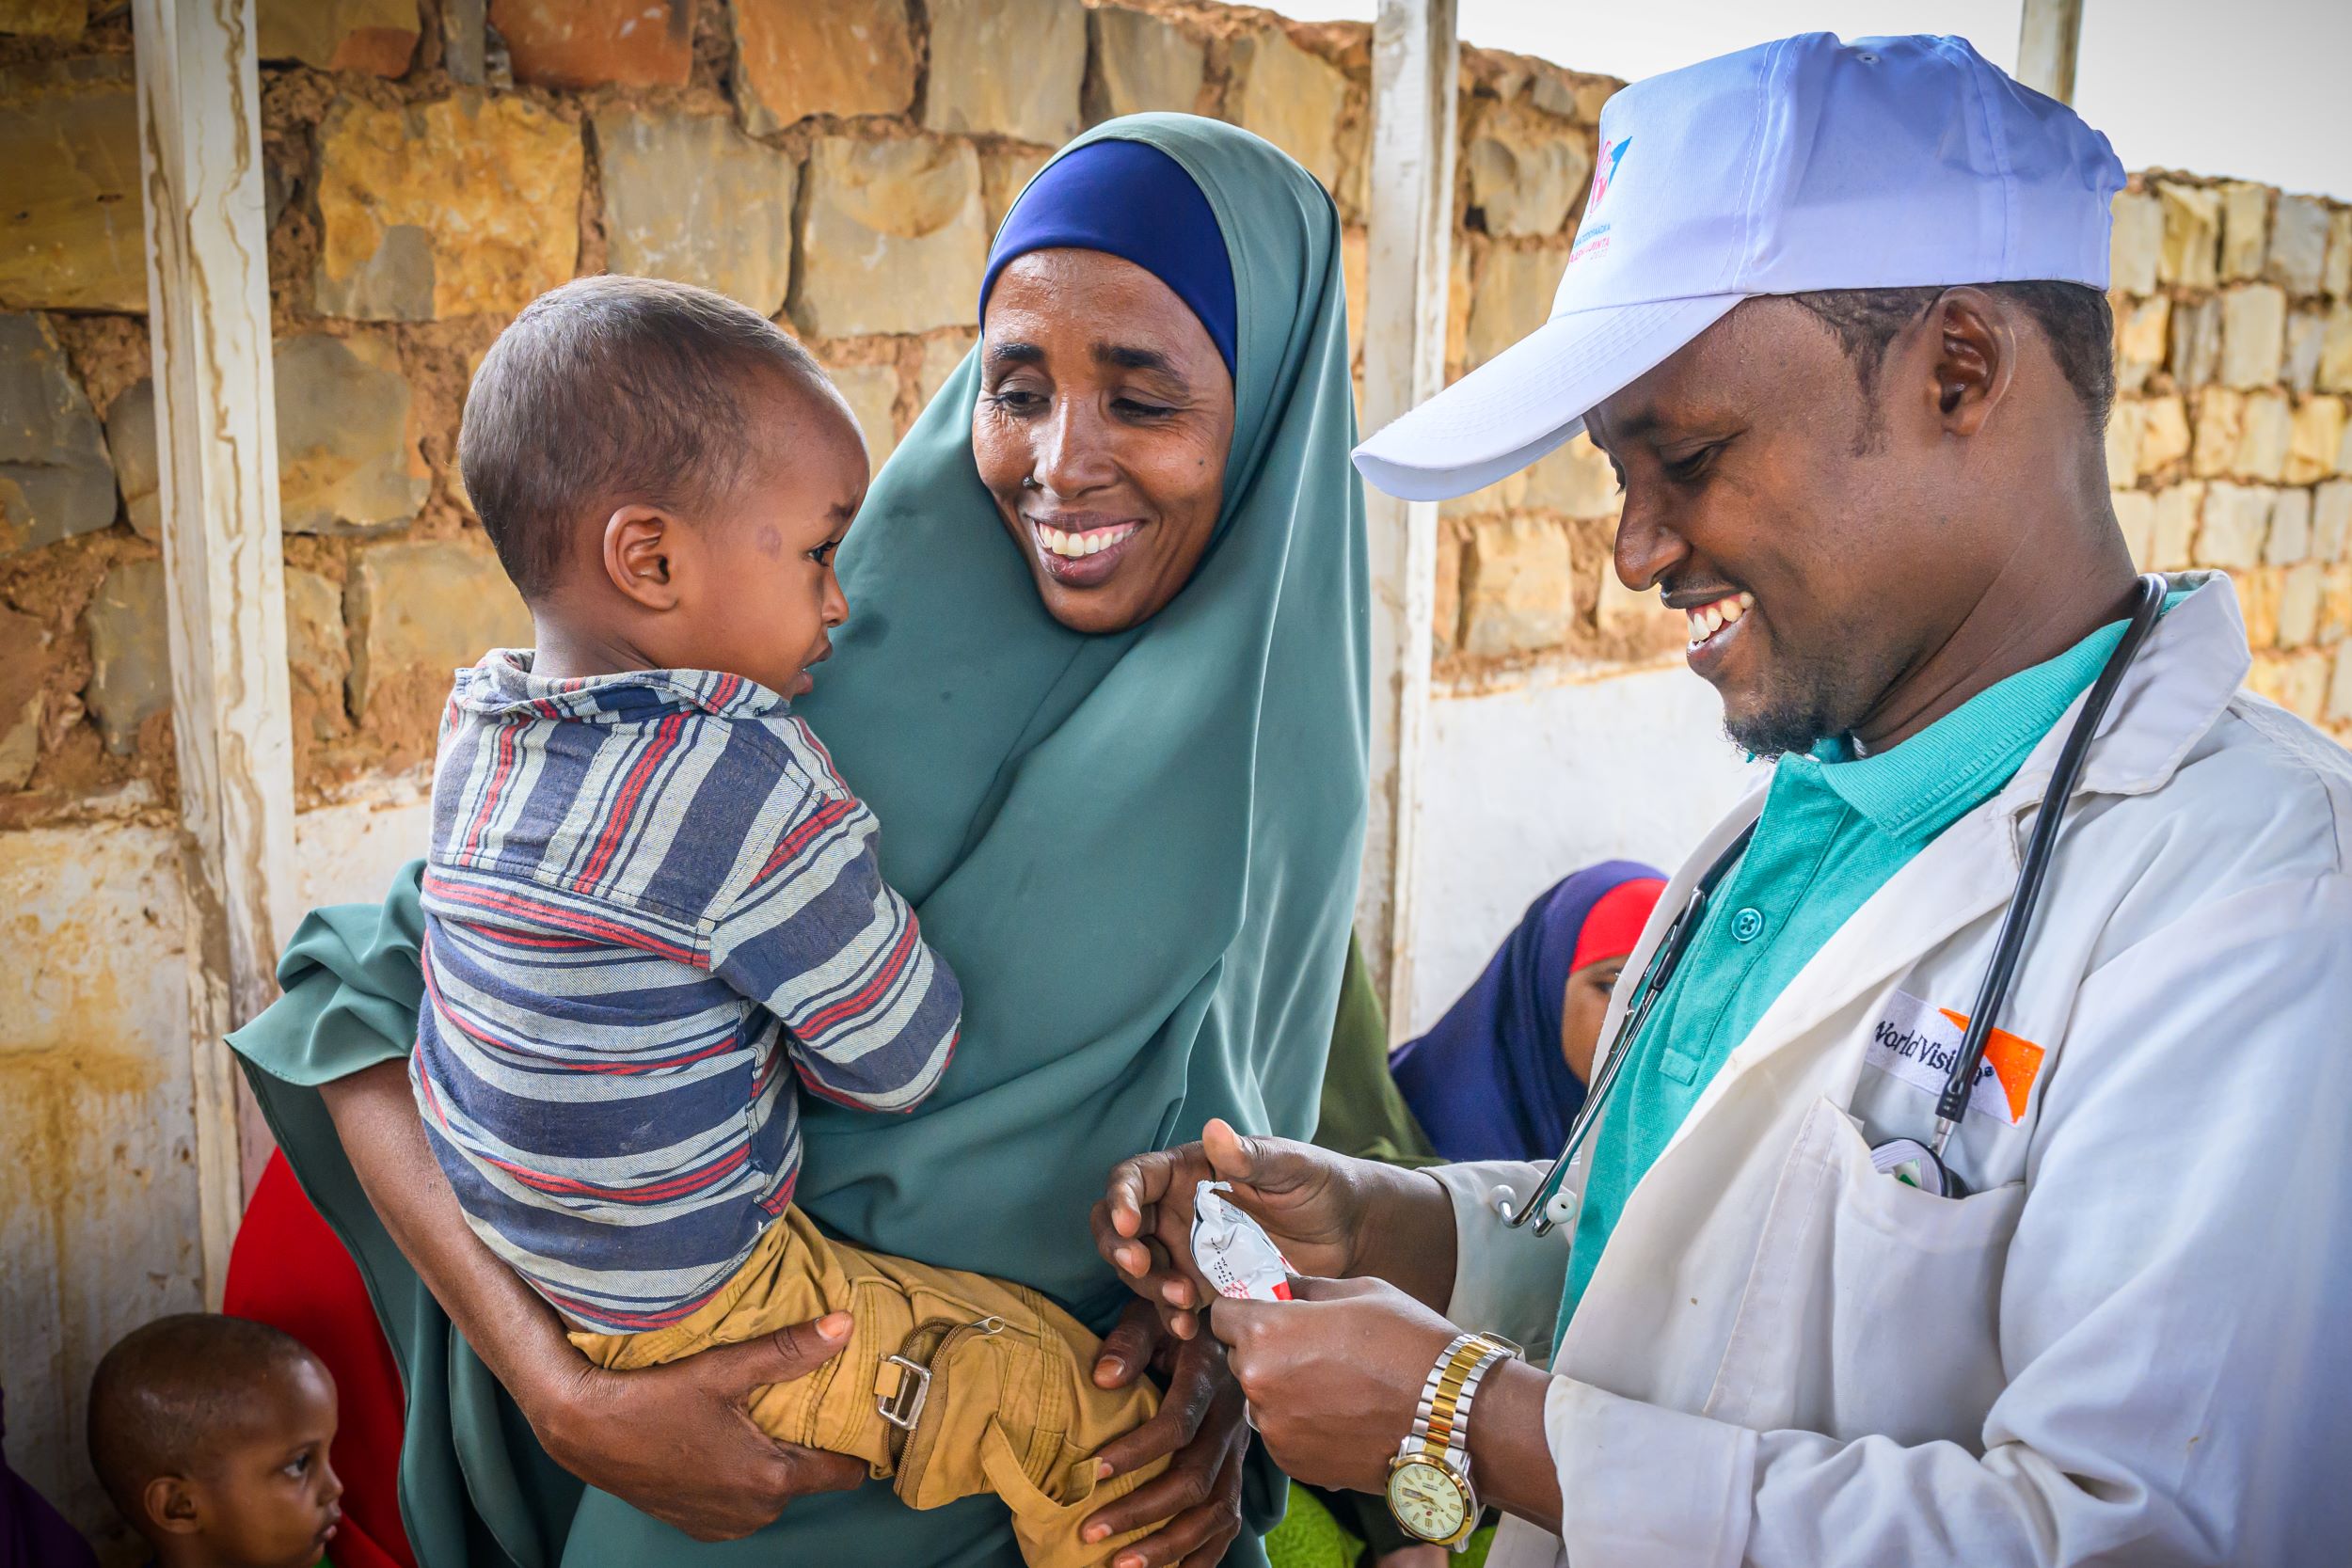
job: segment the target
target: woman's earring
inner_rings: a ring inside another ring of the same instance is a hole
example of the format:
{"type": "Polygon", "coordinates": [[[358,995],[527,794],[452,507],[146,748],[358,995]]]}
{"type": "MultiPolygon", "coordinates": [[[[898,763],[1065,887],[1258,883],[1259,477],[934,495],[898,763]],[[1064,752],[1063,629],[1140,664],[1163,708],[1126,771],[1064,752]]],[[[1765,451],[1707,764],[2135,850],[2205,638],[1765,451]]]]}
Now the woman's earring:
{"type": "Polygon", "coordinates": [[[1021,487],[1026,489],[1036,489],[1040,487],[1039,483],[1034,476],[1024,476],[1021,482],[1021,487]]]}

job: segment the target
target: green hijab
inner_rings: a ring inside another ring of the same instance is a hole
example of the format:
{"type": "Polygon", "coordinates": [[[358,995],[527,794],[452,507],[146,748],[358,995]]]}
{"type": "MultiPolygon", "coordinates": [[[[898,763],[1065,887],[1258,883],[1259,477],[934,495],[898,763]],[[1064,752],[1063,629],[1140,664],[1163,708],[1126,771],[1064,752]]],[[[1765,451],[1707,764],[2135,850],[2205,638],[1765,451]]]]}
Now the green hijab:
{"type": "MultiPolygon", "coordinates": [[[[882,469],[841,556],[851,618],[806,716],[882,824],[882,866],[964,983],[963,1043],[940,1089],[909,1117],[879,1117],[804,1101],[805,1167],[796,1199],[829,1228],[861,1245],[1031,1283],[1101,1326],[1125,1295],[1092,1250],[1086,1216],[1109,1165],[1131,1152],[1195,1135],[1208,1117],[1302,1139],[1311,1133],[1348,939],[1366,798],[1368,592],[1336,213],[1314,180],[1267,142],[1209,119],[1155,114],[1112,121],[1073,144],[1117,136],[1159,147],[1194,177],[1223,230],[1236,289],[1235,426],[1217,531],[1190,585],[1142,627],[1093,638],[1052,621],[977,477],[968,436],[979,364],[969,355],[882,469]]],[[[414,868],[382,907],[321,910],[304,923],[279,967],[285,998],[233,1039],[297,1175],[362,1265],[406,1374],[410,1404],[402,1501],[422,1563],[597,1564],[687,1559],[684,1538],[558,1472],[384,1234],[352,1177],[313,1086],[409,1050],[418,998],[414,868]]],[[[930,1568],[1017,1562],[993,1498],[917,1514],[871,1487],[801,1502],[751,1541],[691,1549],[697,1564],[881,1561],[930,1568]]],[[[1248,1513],[1259,1529],[1279,1513],[1279,1481],[1259,1466],[1248,1513]]]]}

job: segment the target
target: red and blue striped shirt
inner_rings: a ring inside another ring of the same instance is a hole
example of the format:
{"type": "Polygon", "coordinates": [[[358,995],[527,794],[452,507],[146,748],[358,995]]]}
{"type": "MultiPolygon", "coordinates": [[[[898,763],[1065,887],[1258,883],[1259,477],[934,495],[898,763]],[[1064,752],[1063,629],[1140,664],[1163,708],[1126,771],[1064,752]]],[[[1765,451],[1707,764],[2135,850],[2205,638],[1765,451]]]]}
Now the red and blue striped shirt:
{"type": "Polygon", "coordinates": [[[791,1196],[801,1157],[796,1088],[866,1109],[907,1111],[935,1087],[957,1041],[961,999],[952,972],[921,940],[912,910],[878,873],[876,819],[835,773],[828,752],[779,695],[738,675],[648,670],[562,682],[532,677],[527,653],[495,651],[459,676],[443,721],[433,795],[433,842],[424,882],[426,997],[411,1072],[431,1143],[476,1234],[569,1319],[598,1332],[641,1333],[682,1320],[730,1278],[791,1196]]]}

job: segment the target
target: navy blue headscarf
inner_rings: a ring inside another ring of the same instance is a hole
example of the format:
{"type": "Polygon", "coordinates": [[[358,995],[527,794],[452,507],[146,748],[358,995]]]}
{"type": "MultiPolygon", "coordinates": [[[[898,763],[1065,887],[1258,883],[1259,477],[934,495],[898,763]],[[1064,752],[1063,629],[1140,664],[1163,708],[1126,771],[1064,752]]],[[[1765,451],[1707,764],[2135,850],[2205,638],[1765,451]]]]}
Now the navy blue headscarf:
{"type": "Polygon", "coordinates": [[[1044,168],[1019,197],[992,246],[980,292],[980,315],[1001,269],[1022,255],[1043,249],[1073,248],[1102,251],[1139,265],[1162,280],[1198,317],[1219,351],[1230,374],[1235,367],[1238,313],[1232,261],[1214,211],[1192,176],[1168,153],[1145,142],[1107,138],[1073,149],[1044,168]]]}
{"type": "Polygon", "coordinates": [[[1548,1160],[1557,1152],[1586,1093],[1564,1060],[1561,1042],[1564,996],[1569,974],[1585,964],[1627,954],[1665,883],[1661,872],[1639,863],[1615,860],[1574,873],[1537,897],[1479,979],[1427,1033],[1399,1048],[1391,1059],[1391,1073],[1437,1152],[1448,1161],[1500,1159],[1548,1160]],[[1585,927],[1599,903],[1625,888],[1589,937],[1585,927]]]}

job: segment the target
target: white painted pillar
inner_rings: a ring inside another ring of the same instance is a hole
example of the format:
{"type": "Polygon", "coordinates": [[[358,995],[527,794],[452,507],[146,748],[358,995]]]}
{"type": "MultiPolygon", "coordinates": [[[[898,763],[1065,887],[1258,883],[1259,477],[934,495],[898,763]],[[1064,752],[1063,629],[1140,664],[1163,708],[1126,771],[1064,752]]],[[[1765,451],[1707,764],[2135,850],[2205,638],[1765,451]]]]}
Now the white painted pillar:
{"type": "MultiPolygon", "coordinates": [[[[1455,0],[1381,0],[1374,33],[1367,319],[1364,324],[1364,428],[1375,431],[1441,388],[1454,213],[1458,48],[1455,0]]],[[[1410,918],[1414,833],[1430,692],[1437,508],[1434,503],[1410,503],[1367,489],[1371,586],[1371,805],[1357,915],[1359,934],[1394,1035],[1411,1012],[1410,918]]]]}
{"type": "Polygon", "coordinates": [[[254,0],[134,0],[134,17],[174,721],[188,907],[190,1026],[206,1298],[217,1306],[252,1162],[268,1151],[256,1117],[238,1114],[243,1088],[222,1036],[259,1012],[274,995],[275,957],[295,916],[293,780],[254,0]]]}
{"type": "Polygon", "coordinates": [[[2071,103],[2074,85],[2084,0],[2024,0],[2016,76],[2021,83],[2060,102],[2071,103]]]}

